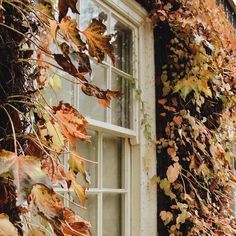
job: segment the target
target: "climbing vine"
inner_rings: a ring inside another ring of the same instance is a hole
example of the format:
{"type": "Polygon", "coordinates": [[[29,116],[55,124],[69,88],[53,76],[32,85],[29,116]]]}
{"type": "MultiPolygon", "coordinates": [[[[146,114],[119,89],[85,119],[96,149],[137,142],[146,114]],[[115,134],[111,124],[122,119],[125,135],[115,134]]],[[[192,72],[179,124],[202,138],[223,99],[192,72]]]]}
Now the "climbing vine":
{"type": "Polygon", "coordinates": [[[99,104],[107,108],[112,97],[120,96],[118,91],[102,90],[95,85],[90,83],[91,68],[90,61],[94,60],[101,63],[107,54],[113,63],[115,59],[113,47],[111,43],[112,35],[105,35],[106,29],[102,19],[93,19],[85,29],[80,29],[77,24],[76,15],[79,14],[76,6],[77,0],[39,0],[35,1],[27,0],[0,0],[0,131],[0,235],[49,235],[91,235],[90,228],[90,223],[83,219],[72,210],[64,206],[62,201],[54,190],[55,186],[61,186],[69,195],[71,204],[84,208],[86,201],[86,190],[89,186],[89,179],[85,169],[85,163],[90,161],[81,156],[76,148],[78,141],[89,141],[90,137],[86,131],[88,122],[75,108],[68,103],[61,101],[51,107],[49,100],[53,92],[49,88],[60,89],[62,79],[77,85],[86,95],[95,97],[99,104]],[[69,192],[73,190],[80,203],[76,203],[69,192]],[[63,164],[63,155],[68,165],[68,170],[63,164]],[[34,221],[32,216],[39,216],[39,221],[34,221]],[[78,175],[82,176],[83,182],[78,182],[78,175]]]}
{"type": "Polygon", "coordinates": [[[233,168],[235,160],[235,154],[232,150],[232,145],[235,141],[236,117],[236,37],[234,28],[229,22],[224,12],[223,6],[219,5],[213,0],[198,0],[194,1],[180,0],[168,1],[155,1],[151,16],[156,28],[158,54],[157,65],[158,79],[157,77],[158,91],[157,105],[158,115],[157,131],[158,135],[157,148],[158,176],[152,179],[158,184],[158,199],[159,231],[160,235],[228,235],[232,236],[236,234],[236,226],[232,206],[235,200],[232,192],[235,187],[236,180],[233,168]]]}

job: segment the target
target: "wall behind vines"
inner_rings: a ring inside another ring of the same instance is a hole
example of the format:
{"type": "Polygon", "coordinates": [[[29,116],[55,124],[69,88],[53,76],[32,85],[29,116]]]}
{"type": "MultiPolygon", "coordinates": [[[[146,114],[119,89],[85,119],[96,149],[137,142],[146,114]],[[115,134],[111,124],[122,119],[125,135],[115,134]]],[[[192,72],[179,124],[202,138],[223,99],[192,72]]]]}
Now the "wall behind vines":
{"type": "Polygon", "coordinates": [[[235,160],[235,155],[232,151],[232,145],[235,141],[236,103],[236,44],[235,31],[225,15],[223,6],[219,6],[212,0],[186,1],[182,0],[157,1],[153,4],[153,8],[151,16],[156,27],[155,32],[157,53],[156,57],[157,77],[156,81],[157,85],[157,159],[158,163],[157,170],[158,176],[152,179],[158,184],[158,231],[160,235],[236,235],[235,217],[231,209],[234,201],[232,191],[235,186],[235,177],[232,166],[235,160]]]}

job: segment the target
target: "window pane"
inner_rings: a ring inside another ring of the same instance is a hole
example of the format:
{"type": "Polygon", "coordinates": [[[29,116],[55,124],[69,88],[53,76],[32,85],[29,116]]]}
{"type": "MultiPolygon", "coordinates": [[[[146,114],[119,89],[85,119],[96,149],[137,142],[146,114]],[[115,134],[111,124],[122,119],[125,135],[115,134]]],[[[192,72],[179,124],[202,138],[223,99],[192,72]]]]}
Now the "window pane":
{"type": "Polygon", "coordinates": [[[80,25],[81,29],[87,28],[93,18],[99,19],[103,21],[103,23],[106,23],[108,16],[107,12],[105,12],[105,10],[94,1],[90,0],[80,0],[80,25]]]}
{"type": "Polygon", "coordinates": [[[132,70],[133,58],[133,35],[132,30],[116,19],[112,17],[111,22],[112,31],[116,36],[115,40],[113,43],[113,47],[114,45],[116,59],[115,66],[116,67],[121,70],[127,73],[132,74],[133,68],[132,70]]]}
{"type": "MultiPolygon", "coordinates": [[[[94,97],[85,95],[82,91],[80,91],[79,102],[80,112],[84,115],[90,118],[98,120],[105,122],[106,120],[106,109],[98,103],[98,100],[94,97]]],[[[93,71],[90,79],[91,83],[97,86],[102,89],[106,89],[107,87],[107,82],[106,69],[103,67],[95,63],[92,63],[92,71],[93,71]]]]}
{"type": "MultiPolygon", "coordinates": [[[[96,231],[97,231],[97,195],[90,194],[86,197],[88,197],[86,204],[86,209],[82,209],[76,206],[72,203],[70,203],[70,208],[78,214],[83,218],[91,223],[92,229],[91,227],[92,235],[95,236],[97,235],[96,231]]],[[[79,201],[78,198],[74,195],[73,194],[73,198],[78,205],[79,203],[79,201]],[[78,201],[76,201],[77,199],[78,201]]]]}
{"type": "Polygon", "coordinates": [[[132,128],[132,124],[131,119],[133,113],[132,109],[133,109],[131,101],[132,101],[132,88],[131,83],[130,81],[115,73],[112,73],[112,90],[116,90],[120,91],[122,95],[119,97],[112,100],[112,106],[111,104],[112,110],[111,115],[112,124],[120,126],[127,128],[132,128]]]}
{"type": "MultiPolygon", "coordinates": [[[[44,97],[47,101],[49,106],[57,106],[61,100],[64,102],[72,104],[74,93],[73,85],[75,85],[71,82],[62,78],[58,75],[53,75],[53,73],[49,81],[51,81],[48,86],[44,93],[44,97]],[[50,86],[50,84],[53,84],[54,82],[54,87],[50,86]],[[56,87],[55,85],[56,83],[56,87]]],[[[72,80],[70,81],[73,81],[73,78],[71,77],[68,78],[72,80]]],[[[61,75],[64,76],[64,74],[61,75]]]]}
{"type": "MultiPolygon", "coordinates": [[[[91,142],[84,142],[80,141],[78,144],[77,148],[78,152],[82,157],[92,161],[97,162],[97,151],[98,153],[97,146],[97,133],[94,131],[89,131],[88,134],[89,135],[91,136],[91,142]]],[[[85,167],[87,172],[90,177],[91,184],[90,187],[92,188],[96,188],[97,186],[97,171],[98,167],[97,164],[89,163],[91,162],[86,162],[85,164],[86,166],[85,167]]],[[[82,176],[79,174],[78,173],[79,179],[79,183],[82,183],[83,181],[82,176]]]]}
{"type": "Polygon", "coordinates": [[[103,236],[120,236],[122,235],[121,216],[121,195],[109,194],[104,194],[103,199],[103,236]]]}
{"type": "Polygon", "coordinates": [[[103,188],[112,188],[117,189],[122,188],[121,180],[122,172],[121,174],[122,168],[122,158],[123,154],[122,145],[122,140],[121,138],[105,135],[103,137],[103,188]]]}

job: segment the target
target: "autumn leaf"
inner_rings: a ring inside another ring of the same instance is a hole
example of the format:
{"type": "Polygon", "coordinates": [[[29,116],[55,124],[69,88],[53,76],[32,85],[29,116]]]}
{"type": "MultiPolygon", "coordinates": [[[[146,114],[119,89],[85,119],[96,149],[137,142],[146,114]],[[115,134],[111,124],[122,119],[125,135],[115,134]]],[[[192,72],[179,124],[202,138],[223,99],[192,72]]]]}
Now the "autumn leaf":
{"type": "Polygon", "coordinates": [[[72,42],[78,49],[83,50],[85,49],[86,45],[81,39],[79,31],[77,28],[77,21],[73,19],[73,20],[69,17],[64,17],[59,25],[62,35],[68,40],[72,42]]]}
{"type": "Polygon", "coordinates": [[[53,55],[56,61],[63,69],[65,71],[75,77],[77,77],[79,75],[78,71],[69,58],[70,57],[66,57],[62,54],[55,54],[53,55]]]}
{"type": "Polygon", "coordinates": [[[65,208],[64,212],[63,210],[63,215],[65,223],[65,224],[62,225],[62,231],[65,236],[92,236],[92,235],[89,228],[91,227],[90,223],[86,221],[74,213],[71,209],[65,208]]]}
{"type": "Polygon", "coordinates": [[[78,59],[79,65],[78,69],[80,73],[91,73],[92,69],[91,68],[89,56],[84,53],[80,52],[76,53],[78,59]]]}
{"type": "Polygon", "coordinates": [[[112,97],[116,97],[120,96],[120,92],[119,91],[103,90],[102,90],[96,86],[88,83],[84,83],[81,87],[82,91],[88,96],[93,96],[97,98],[99,103],[100,104],[106,108],[110,106],[110,101],[112,97]]]}
{"type": "Polygon", "coordinates": [[[27,236],[46,236],[46,233],[41,229],[43,228],[39,227],[35,228],[31,227],[28,232],[27,236]]]}
{"type": "Polygon", "coordinates": [[[86,131],[86,127],[88,123],[86,119],[74,108],[67,103],[60,102],[60,103],[57,107],[53,106],[53,111],[58,121],[59,126],[61,131],[64,136],[70,143],[73,147],[75,147],[78,140],[79,139],[85,141],[89,141],[90,137],[91,136],[88,136],[86,131]]]}
{"type": "Polygon", "coordinates": [[[2,213],[1,215],[0,213],[0,235],[3,236],[18,236],[18,231],[12,223],[10,222],[9,217],[7,214],[2,213]]]}
{"type": "Polygon", "coordinates": [[[86,191],[85,193],[86,187],[82,186],[77,183],[76,175],[71,171],[70,171],[67,176],[67,178],[70,182],[71,187],[73,188],[76,195],[79,199],[81,204],[84,206],[85,206],[86,200],[87,199],[86,196],[86,191]]]}
{"type": "Polygon", "coordinates": [[[56,152],[59,153],[62,151],[65,146],[64,142],[64,138],[61,132],[59,124],[54,120],[50,120],[44,124],[39,126],[39,135],[41,142],[49,147],[56,152]]]}
{"type": "Polygon", "coordinates": [[[72,156],[71,154],[69,160],[68,164],[69,162],[69,167],[71,171],[73,171],[76,175],[79,172],[87,184],[89,184],[90,183],[88,174],[87,173],[85,169],[85,161],[80,158],[78,154],[74,155],[73,153],[72,156]]]}
{"type": "Polygon", "coordinates": [[[31,213],[34,215],[40,214],[47,219],[53,220],[55,218],[62,218],[63,214],[63,207],[64,207],[60,199],[59,199],[54,191],[41,184],[37,184],[33,186],[29,196],[28,195],[28,200],[31,213]]]}
{"type": "Polygon", "coordinates": [[[18,204],[22,203],[28,193],[33,184],[40,183],[50,186],[51,185],[46,174],[41,169],[41,164],[40,160],[36,157],[30,156],[18,156],[14,153],[8,151],[2,150],[0,152],[0,175],[1,175],[8,172],[13,176],[14,180],[14,184],[16,185],[18,194],[17,198],[18,204]]]}
{"type": "Polygon", "coordinates": [[[56,193],[52,190],[41,184],[36,184],[38,185],[34,185],[28,198],[29,207],[33,215],[39,215],[49,221],[53,228],[56,235],[75,236],[91,236],[91,233],[89,229],[92,226],[88,222],[84,220],[73,212],[73,211],[63,205],[62,201],[58,198],[56,193]]]}
{"type": "Polygon", "coordinates": [[[160,216],[162,220],[164,223],[164,225],[166,225],[170,223],[173,219],[173,214],[171,212],[165,211],[161,211],[160,214],[160,216]]]}
{"type": "Polygon", "coordinates": [[[86,38],[86,41],[89,47],[89,52],[90,56],[97,58],[98,62],[102,62],[103,61],[105,57],[105,53],[110,57],[114,65],[115,62],[114,49],[111,43],[110,43],[112,36],[110,35],[104,35],[104,34],[106,30],[106,26],[100,21],[92,18],[92,22],[88,28],[82,32],[86,38]]]}
{"type": "Polygon", "coordinates": [[[59,16],[59,21],[60,23],[62,19],[67,15],[69,8],[70,8],[73,13],[75,13],[79,14],[79,13],[76,7],[77,0],[59,0],[58,4],[59,16]]]}
{"type": "Polygon", "coordinates": [[[195,91],[196,93],[200,93],[203,92],[206,96],[211,97],[212,97],[212,93],[207,83],[207,80],[202,79],[198,79],[192,76],[186,79],[183,79],[177,82],[175,86],[174,85],[173,93],[180,91],[183,97],[183,99],[186,99],[187,96],[190,92],[195,91]]]}
{"type": "Polygon", "coordinates": [[[179,163],[174,163],[174,164],[169,166],[166,173],[168,179],[170,183],[172,183],[176,181],[180,173],[181,167],[179,163]]]}

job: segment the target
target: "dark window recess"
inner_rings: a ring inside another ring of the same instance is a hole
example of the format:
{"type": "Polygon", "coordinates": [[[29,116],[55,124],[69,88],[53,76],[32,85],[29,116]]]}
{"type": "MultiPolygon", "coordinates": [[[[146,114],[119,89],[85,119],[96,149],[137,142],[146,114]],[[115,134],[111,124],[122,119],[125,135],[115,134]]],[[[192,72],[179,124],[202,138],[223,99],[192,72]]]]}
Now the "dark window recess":
{"type": "Polygon", "coordinates": [[[228,18],[233,25],[235,28],[236,26],[236,15],[235,10],[232,6],[230,2],[230,0],[217,0],[218,5],[219,4],[223,4],[226,14],[228,18]]]}

